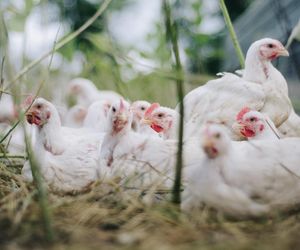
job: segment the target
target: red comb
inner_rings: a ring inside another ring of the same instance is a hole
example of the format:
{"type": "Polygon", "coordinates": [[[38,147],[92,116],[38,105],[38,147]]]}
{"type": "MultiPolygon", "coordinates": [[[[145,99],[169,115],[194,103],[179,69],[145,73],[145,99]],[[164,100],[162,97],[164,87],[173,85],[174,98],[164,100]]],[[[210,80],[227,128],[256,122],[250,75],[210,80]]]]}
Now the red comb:
{"type": "Polygon", "coordinates": [[[244,115],[250,111],[252,110],[248,107],[245,107],[237,114],[236,119],[237,121],[241,121],[244,115]]]}
{"type": "Polygon", "coordinates": [[[156,109],[160,107],[159,103],[152,103],[154,104],[150,104],[152,105],[146,110],[145,115],[146,116],[152,115],[150,114],[156,109]]]}

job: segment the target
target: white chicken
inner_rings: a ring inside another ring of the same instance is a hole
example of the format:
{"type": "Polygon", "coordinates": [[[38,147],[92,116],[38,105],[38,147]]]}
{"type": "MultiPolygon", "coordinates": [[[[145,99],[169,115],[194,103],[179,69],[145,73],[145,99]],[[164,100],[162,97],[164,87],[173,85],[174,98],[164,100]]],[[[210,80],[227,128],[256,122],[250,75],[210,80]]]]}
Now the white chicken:
{"type": "Polygon", "coordinates": [[[147,110],[145,113],[143,120],[142,118],[142,123],[147,124],[155,131],[160,134],[161,134],[163,139],[176,139],[178,134],[178,131],[179,113],[173,109],[165,107],[161,107],[158,103],[153,103],[147,110]]]}
{"type": "Polygon", "coordinates": [[[68,86],[68,90],[69,94],[76,96],[77,102],[77,104],[79,104],[85,107],[87,107],[91,104],[96,101],[105,100],[111,102],[111,103],[122,98],[119,94],[113,91],[103,90],[98,90],[97,88],[92,81],[89,80],[84,78],[76,78],[72,80],[71,80],[68,86]]]}
{"type": "Polygon", "coordinates": [[[132,114],[129,104],[122,100],[113,104],[109,112],[110,131],[105,137],[101,147],[100,156],[101,165],[104,164],[111,167],[113,174],[122,177],[127,184],[129,179],[131,184],[141,187],[157,184],[166,184],[171,185],[173,176],[174,156],[176,152],[174,147],[176,144],[172,141],[167,142],[155,136],[139,134],[131,130],[132,114]]]}
{"type": "Polygon", "coordinates": [[[0,99],[0,123],[5,122],[5,123],[9,123],[16,119],[17,118],[17,114],[15,110],[15,107],[12,96],[8,94],[4,93],[2,93],[0,99]]]}
{"type": "MultiPolygon", "coordinates": [[[[233,123],[236,115],[242,108],[246,106],[250,108],[267,114],[274,123],[276,127],[280,126],[289,116],[291,109],[291,103],[288,94],[288,90],[286,81],[279,71],[272,65],[271,61],[280,56],[289,56],[288,52],[279,41],[268,38],[264,38],[253,43],[250,47],[246,56],[245,67],[242,78],[230,73],[224,73],[222,78],[209,81],[205,85],[195,89],[186,95],[184,99],[185,111],[185,120],[189,123],[195,123],[194,127],[198,127],[208,121],[219,123],[223,123],[227,128],[231,129],[233,123]]],[[[235,135],[231,134],[231,138],[238,139],[235,135]]]]}
{"type": "Polygon", "coordinates": [[[188,169],[188,185],[183,195],[182,210],[189,211],[204,204],[214,207],[234,216],[245,215],[258,215],[267,213],[271,211],[289,209],[300,203],[299,190],[300,192],[300,169],[299,165],[300,157],[300,139],[292,138],[269,140],[257,140],[249,142],[245,141],[241,142],[231,142],[223,128],[217,125],[210,125],[203,131],[202,138],[202,148],[206,155],[204,159],[188,169]]]}
{"type": "Polygon", "coordinates": [[[267,115],[254,110],[252,110],[246,107],[241,110],[236,117],[236,121],[233,125],[233,131],[238,134],[249,140],[259,140],[276,139],[280,139],[279,131],[276,128],[273,122],[269,119],[267,115]]]}
{"type": "Polygon", "coordinates": [[[64,120],[64,125],[68,127],[75,128],[79,128],[83,126],[83,122],[87,114],[87,109],[83,106],[80,105],[76,105],[72,107],[67,111],[66,116],[64,120]]]}
{"type": "MultiPolygon", "coordinates": [[[[113,175],[117,175],[123,177],[125,181],[129,179],[134,180],[133,183],[141,187],[156,185],[157,183],[169,188],[173,185],[174,172],[177,150],[177,140],[164,140],[156,136],[137,133],[131,130],[132,115],[130,107],[128,103],[122,101],[113,104],[109,112],[110,131],[105,137],[102,144],[100,152],[100,157],[101,165],[105,165],[112,168],[113,175]]],[[[184,169],[201,159],[203,155],[199,147],[197,149],[194,138],[184,142],[184,169]]]]}
{"type": "Polygon", "coordinates": [[[292,109],[289,117],[288,118],[278,129],[283,137],[300,137],[300,119],[299,115],[297,115],[294,109],[292,109]]]}
{"type": "Polygon", "coordinates": [[[111,105],[109,101],[97,101],[91,104],[87,110],[87,114],[83,122],[83,127],[92,129],[98,132],[107,132],[108,126],[108,117],[107,119],[109,109],[111,105]]]}
{"type": "MultiPolygon", "coordinates": [[[[33,147],[34,151],[34,155],[41,169],[42,174],[45,180],[52,189],[65,192],[80,191],[85,189],[93,182],[98,179],[100,170],[97,159],[99,143],[100,145],[105,134],[97,133],[85,133],[80,129],[74,129],[61,127],[61,122],[57,111],[54,105],[42,98],[37,98],[26,114],[28,123],[33,124],[37,127],[36,141],[33,147]]],[[[31,170],[27,162],[22,169],[22,174],[27,180],[31,180],[31,170]]]]}
{"type": "Polygon", "coordinates": [[[141,100],[137,100],[139,101],[136,101],[131,104],[131,110],[133,114],[132,129],[137,132],[143,134],[147,134],[155,136],[159,136],[157,133],[146,124],[142,122],[143,119],[146,111],[151,105],[149,102],[141,100]]]}

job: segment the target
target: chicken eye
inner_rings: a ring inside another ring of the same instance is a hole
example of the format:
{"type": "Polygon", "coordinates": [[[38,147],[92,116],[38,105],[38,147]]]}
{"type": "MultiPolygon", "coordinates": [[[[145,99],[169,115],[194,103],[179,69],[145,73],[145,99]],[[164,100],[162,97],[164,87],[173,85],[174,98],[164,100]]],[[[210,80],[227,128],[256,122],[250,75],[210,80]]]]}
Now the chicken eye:
{"type": "Polygon", "coordinates": [[[251,121],[249,122],[254,122],[256,120],[255,117],[251,117],[249,120],[251,121]]]}
{"type": "Polygon", "coordinates": [[[162,118],[163,116],[162,112],[161,114],[160,112],[158,115],[159,118],[162,118]]]}
{"type": "Polygon", "coordinates": [[[269,48],[273,48],[275,46],[272,44],[268,44],[267,47],[269,48]]]}
{"type": "Polygon", "coordinates": [[[112,111],[115,113],[116,112],[116,108],[114,107],[112,107],[112,111]]]}
{"type": "Polygon", "coordinates": [[[141,110],[144,111],[145,109],[145,107],[141,107],[141,110]]]}
{"type": "Polygon", "coordinates": [[[221,135],[220,133],[216,133],[215,136],[216,139],[218,139],[222,136],[221,135]]]}
{"type": "Polygon", "coordinates": [[[39,103],[36,107],[37,109],[41,109],[42,107],[41,103],[40,105],[39,103]]]}

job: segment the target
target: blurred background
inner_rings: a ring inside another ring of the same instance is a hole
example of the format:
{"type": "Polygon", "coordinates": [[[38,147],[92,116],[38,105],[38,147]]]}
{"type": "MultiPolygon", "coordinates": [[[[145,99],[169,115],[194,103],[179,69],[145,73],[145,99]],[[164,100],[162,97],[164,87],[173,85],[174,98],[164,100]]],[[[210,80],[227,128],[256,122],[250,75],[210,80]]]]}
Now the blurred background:
{"type": "MultiPolygon", "coordinates": [[[[101,89],[113,89],[132,100],[140,99],[155,100],[172,107],[177,103],[172,68],[172,60],[170,50],[166,43],[164,18],[161,0],[114,0],[101,17],[86,30],[53,55],[52,59],[48,58],[29,71],[14,86],[18,89],[18,93],[26,94],[37,90],[41,82],[45,82],[42,89],[41,95],[52,100],[59,106],[65,100],[64,89],[69,80],[78,76],[89,78],[101,89]]],[[[0,53],[3,69],[4,86],[26,65],[51,49],[58,40],[77,29],[95,13],[103,1],[99,0],[0,0],[0,53]]],[[[179,26],[180,55],[185,69],[186,92],[204,83],[221,71],[234,71],[240,67],[223,19],[218,0],[190,0],[182,1],[174,0],[172,4],[173,15],[179,26]]],[[[291,32],[298,22],[300,15],[300,0],[226,0],[226,4],[233,22],[244,53],[252,42],[263,37],[270,37],[278,39],[285,45],[291,32]]],[[[300,44],[295,38],[289,49],[291,56],[287,58],[281,58],[274,62],[288,80],[291,97],[298,112],[300,111],[300,44]]]]}

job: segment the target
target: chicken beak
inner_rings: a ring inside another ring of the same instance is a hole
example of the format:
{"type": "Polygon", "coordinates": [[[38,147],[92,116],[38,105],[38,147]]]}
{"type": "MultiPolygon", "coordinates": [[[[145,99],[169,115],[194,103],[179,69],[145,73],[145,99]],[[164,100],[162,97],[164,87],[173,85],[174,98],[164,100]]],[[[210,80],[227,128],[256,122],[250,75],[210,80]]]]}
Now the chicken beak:
{"type": "Polygon", "coordinates": [[[286,49],[283,47],[279,49],[277,53],[278,56],[283,56],[288,57],[289,56],[289,52],[286,50],[288,49],[286,49]]]}
{"type": "Polygon", "coordinates": [[[205,148],[208,148],[213,146],[214,144],[212,139],[210,138],[205,138],[205,139],[202,145],[204,149],[205,148]]]}
{"type": "Polygon", "coordinates": [[[238,122],[234,122],[232,126],[232,129],[235,134],[242,135],[241,132],[241,131],[244,127],[244,125],[242,123],[238,122]]]}
{"type": "Polygon", "coordinates": [[[25,115],[26,117],[27,122],[30,124],[32,124],[35,118],[35,112],[31,109],[29,109],[26,113],[25,115]]]}
{"type": "Polygon", "coordinates": [[[202,147],[207,156],[212,159],[216,158],[218,156],[218,152],[215,146],[215,144],[211,138],[206,138],[202,145],[202,147]]]}
{"type": "Polygon", "coordinates": [[[38,126],[42,126],[46,123],[48,122],[42,118],[40,113],[36,110],[32,108],[30,108],[26,113],[25,115],[28,123],[30,124],[34,124],[38,126]]]}
{"type": "Polygon", "coordinates": [[[141,121],[142,124],[151,125],[152,124],[152,120],[148,118],[143,118],[141,121]]]}
{"type": "Polygon", "coordinates": [[[123,113],[122,113],[118,115],[118,120],[123,122],[127,120],[127,116],[123,113]]]}

